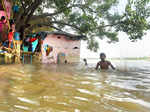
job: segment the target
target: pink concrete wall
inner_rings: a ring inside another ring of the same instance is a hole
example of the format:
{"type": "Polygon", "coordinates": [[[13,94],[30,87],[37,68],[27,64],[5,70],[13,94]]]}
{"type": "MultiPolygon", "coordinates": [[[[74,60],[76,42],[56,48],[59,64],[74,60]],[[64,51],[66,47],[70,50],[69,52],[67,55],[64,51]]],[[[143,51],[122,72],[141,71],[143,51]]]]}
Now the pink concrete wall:
{"type": "MultiPolygon", "coordinates": [[[[8,19],[10,19],[12,6],[11,7],[11,3],[6,0],[4,1],[5,3],[5,5],[7,13],[8,19]]],[[[1,11],[0,9],[0,19],[1,17],[1,16],[5,16],[6,18],[6,14],[5,11],[1,11]]]]}
{"type": "Polygon", "coordinates": [[[80,41],[76,41],[68,40],[63,36],[59,35],[53,35],[51,34],[50,36],[49,34],[43,42],[42,49],[42,62],[45,63],[57,63],[57,57],[58,53],[65,53],[66,55],[66,60],[70,63],[79,61],[80,58],[80,41]],[[53,47],[53,51],[48,55],[50,56],[46,56],[46,53],[44,49],[44,45],[46,45],[47,43],[48,45],[53,47]],[[78,47],[79,49],[73,49],[74,47],[78,47]],[[60,39],[57,37],[61,37],[60,39]],[[53,59],[52,57],[53,55],[53,59]]]}

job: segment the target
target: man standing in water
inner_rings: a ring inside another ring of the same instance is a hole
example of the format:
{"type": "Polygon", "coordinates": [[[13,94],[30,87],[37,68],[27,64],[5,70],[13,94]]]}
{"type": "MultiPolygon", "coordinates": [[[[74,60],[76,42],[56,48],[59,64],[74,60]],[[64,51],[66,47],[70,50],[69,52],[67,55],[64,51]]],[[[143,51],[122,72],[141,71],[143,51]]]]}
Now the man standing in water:
{"type": "Polygon", "coordinates": [[[100,65],[100,69],[104,70],[108,70],[110,65],[112,69],[115,70],[115,68],[111,63],[111,62],[105,60],[106,58],[106,57],[105,53],[101,53],[100,56],[101,62],[100,60],[97,64],[96,69],[97,71],[100,65]]]}

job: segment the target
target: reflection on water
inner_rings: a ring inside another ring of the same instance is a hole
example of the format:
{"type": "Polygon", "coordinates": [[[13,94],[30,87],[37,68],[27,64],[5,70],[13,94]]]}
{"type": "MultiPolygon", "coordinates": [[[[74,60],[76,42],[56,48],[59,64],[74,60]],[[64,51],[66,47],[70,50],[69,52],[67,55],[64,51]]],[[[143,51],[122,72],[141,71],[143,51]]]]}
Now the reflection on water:
{"type": "MultiPolygon", "coordinates": [[[[124,71],[120,70],[116,71],[104,71],[96,72],[93,68],[88,68],[80,66],[64,65],[18,65],[1,65],[0,68],[0,112],[149,112],[150,108],[150,71],[148,71],[146,67],[138,70],[138,65],[135,71],[124,71]]],[[[149,66],[150,64],[147,63],[143,66],[149,66]]],[[[89,65],[91,67],[94,65],[89,65]]]]}

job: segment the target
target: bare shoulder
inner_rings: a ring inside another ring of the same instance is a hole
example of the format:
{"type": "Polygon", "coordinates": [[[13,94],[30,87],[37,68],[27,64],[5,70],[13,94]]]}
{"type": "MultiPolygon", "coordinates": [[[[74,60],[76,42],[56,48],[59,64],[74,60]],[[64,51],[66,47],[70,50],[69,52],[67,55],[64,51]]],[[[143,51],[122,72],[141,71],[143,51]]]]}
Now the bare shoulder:
{"type": "Polygon", "coordinates": [[[100,64],[102,62],[100,61],[96,64],[100,64]]]}
{"type": "Polygon", "coordinates": [[[109,61],[105,61],[110,65],[111,65],[111,62],[109,61]]]}

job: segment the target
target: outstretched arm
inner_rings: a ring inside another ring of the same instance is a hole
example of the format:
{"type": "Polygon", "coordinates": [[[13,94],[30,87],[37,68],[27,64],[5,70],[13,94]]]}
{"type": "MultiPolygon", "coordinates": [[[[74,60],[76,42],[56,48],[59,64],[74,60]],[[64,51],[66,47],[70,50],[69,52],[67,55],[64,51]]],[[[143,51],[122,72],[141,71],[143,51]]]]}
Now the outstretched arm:
{"type": "Polygon", "coordinates": [[[114,70],[117,69],[110,63],[111,68],[114,70]]]}
{"type": "Polygon", "coordinates": [[[99,66],[99,64],[98,62],[95,69],[98,70],[99,66]]]}
{"type": "Polygon", "coordinates": [[[110,65],[112,69],[115,70],[115,67],[111,64],[112,63],[108,61],[109,67],[110,65]]]}

